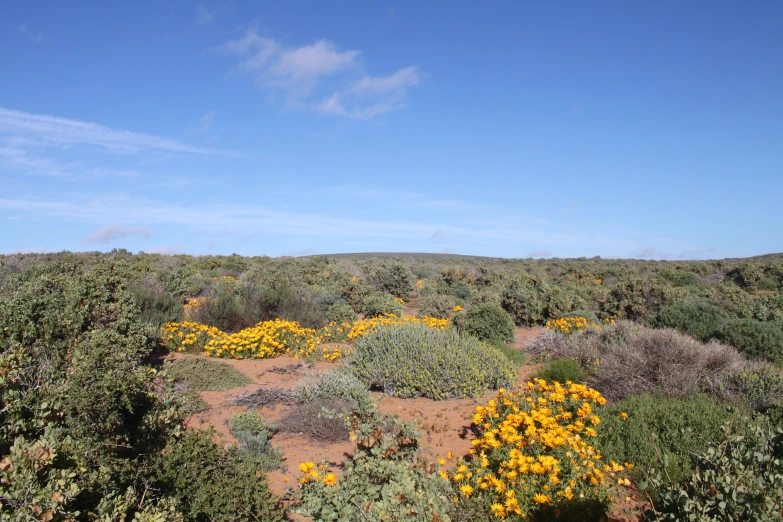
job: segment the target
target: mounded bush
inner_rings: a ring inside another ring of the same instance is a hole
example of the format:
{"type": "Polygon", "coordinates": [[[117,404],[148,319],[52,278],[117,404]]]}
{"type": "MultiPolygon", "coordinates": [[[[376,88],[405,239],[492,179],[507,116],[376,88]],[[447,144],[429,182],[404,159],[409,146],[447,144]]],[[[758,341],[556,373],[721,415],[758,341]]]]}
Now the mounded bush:
{"type": "Polygon", "coordinates": [[[708,341],[719,336],[721,331],[730,319],[727,313],[715,306],[702,302],[687,302],[685,303],[678,303],[668,307],[661,311],[654,322],[655,326],[675,329],[682,333],[689,335],[704,342],[708,341]]]}
{"type": "Polygon", "coordinates": [[[724,425],[734,415],[728,407],[705,395],[681,398],[669,397],[658,394],[643,394],[629,397],[607,408],[601,416],[602,421],[598,444],[605,458],[620,462],[629,462],[637,466],[633,473],[637,479],[645,478],[644,473],[654,468],[661,470],[665,467],[668,474],[675,482],[690,477],[693,470],[693,454],[702,451],[711,444],[719,443],[724,437],[724,425]]]}
{"type": "Polygon", "coordinates": [[[366,317],[377,317],[392,314],[401,317],[403,312],[403,304],[398,301],[390,294],[377,292],[370,295],[365,301],[363,311],[366,317]]]}
{"type": "Polygon", "coordinates": [[[764,412],[778,405],[783,405],[783,378],[779,368],[771,365],[763,365],[758,367],[752,368],[730,370],[707,378],[705,388],[708,393],[726,402],[737,404],[750,411],[764,412]]]}
{"type": "Polygon", "coordinates": [[[783,326],[778,322],[761,322],[751,319],[740,319],[729,322],[720,332],[719,339],[734,346],[741,352],[750,358],[758,360],[763,360],[783,364],[783,326]]]}
{"type": "Polygon", "coordinates": [[[190,391],[224,391],[253,383],[246,375],[229,364],[201,357],[188,356],[165,364],[164,368],[171,377],[187,386],[190,391]]]}
{"type": "Polygon", "coordinates": [[[436,295],[428,295],[420,298],[419,302],[421,309],[417,315],[420,317],[432,317],[440,319],[450,319],[454,313],[454,309],[455,303],[454,299],[448,296],[436,295]]]}
{"type": "Polygon", "coordinates": [[[368,392],[367,386],[353,374],[345,371],[341,367],[319,374],[309,374],[299,381],[294,389],[294,394],[297,400],[303,403],[338,399],[338,400],[358,402],[367,396],[368,392]]]}
{"type": "Polygon", "coordinates": [[[393,264],[378,271],[376,276],[382,290],[387,292],[396,297],[404,299],[408,297],[413,291],[415,287],[416,278],[413,273],[401,264],[393,264]]]}
{"type": "Polygon", "coordinates": [[[481,340],[489,341],[512,342],[515,332],[514,323],[510,315],[497,304],[488,303],[474,306],[465,312],[457,315],[453,321],[454,327],[462,333],[475,336],[481,340]]]}
{"type": "Polygon", "coordinates": [[[533,279],[515,281],[502,295],[502,307],[510,314],[517,325],[524,326],[530,326],[541,323],[545,320],[545,316],[546,302],[541,283],[533,279]]]}
{"type": "Polygon", "coordinates": [[[340,324],[354,321],[359,317],[350,305],[343,301],[338,301],[328,307],[326,314],[327,320],[331,323],[338,323],[340,324]]]}
{"type": "Polygon", "coordinates": [[[589,376],[577,359],[568,359],[556,359],[549,362],[536,373],[535,377],[552,382],[558,382],[564,384],[567,382],[581,383],[589,376]]]}
{"type": "Polygon", "coordinates": [[[513,366],[501,353],[473,337],[463,335],[452,329],[440,330],[417,324],[402,324],[380,327],[357,341],[344,364],[346,369],[372,388],[381,390],[391,395],[408,398],[421,396],[437,400],[481,396],[488,390],[510,385],[514,378],[513,366]]]}

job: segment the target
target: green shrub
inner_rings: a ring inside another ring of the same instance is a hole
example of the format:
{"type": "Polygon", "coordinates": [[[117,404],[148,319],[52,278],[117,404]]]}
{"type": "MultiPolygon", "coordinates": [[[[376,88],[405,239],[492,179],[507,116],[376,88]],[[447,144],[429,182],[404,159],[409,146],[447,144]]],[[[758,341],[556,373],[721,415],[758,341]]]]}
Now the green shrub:
{"type": "Polygon", "coordinates": [[[653,317],[663,308],[674,300],[674,295],[670,287],[661,281],[642,279],[631,279],[617,284],[611,289],[603,306],[603,311],[616,318],[623,318],[638,321],[653,317]]]}
{"type": "Polygon", "coordinates": [[[229,422],[229,429],[233,437],[241,444],[243,449],[256,455],[261,459],[257,463],[265,469],[271,469],[279,465],[282,461],[282,454],[273,447],[270,440],[278,428],[268,423],[266,419],[253,410],[235,415],[229,422]]]}
{"type": "Polygon", "coordinates": [[[730,319],[728,314],[715,306],[702,302],[678,303],[668,307],[661,311],[654,322],[654,326],[672,328],[705,342],[719,336],[721,331],[730,319]]]}
{"type": "Polygon", "coordinates": [[[588,377],[587,373],[581,365],[576,359],[556,359],[549,362],[535,374],[535,377],[551,382],[555,381],[564,384],[569,381],[576,383],[581,383],[588,377]]]}
{"type": "Polygon", "coordinates": [[[777,291],[780,287],[779,280],[774,277],[766,277],[758,281],[757,286],[757,290],[770,291],[777,291]]]}
{"type": "Polygon", "coordinates": [[[502,295],[502,307],[510,314],[517,325],[524,326],[530,326],[542,323],[545,319],[545,311],[546,303],[543,295],[542,284],[537,280],[529,279],[514,282],[510,286],[502,295]]]}
{"type": "Polygon", "coordinates": [[[176,322],[182,320],[182,299],[174,297],[166,292],[163,286],[154,282],[145,281],[143,282],[129,286],[129,291],[136,305],[139,309],[141,321],[152,325],[156,327],[160,327],[169,322],[176,322]]]}
{"type": "Polygon", "coordinates": [[[186,385],[189,390],[198,391],[224,391],[234,388],[245,386],[253,382],[243,373],[226,363],[201,357],[187,356],[164,365],[164,370],[177,381],[186,385]]]}
{"type": "Polygon", "coordinates": [[[719,338],[735,347],[750,358],[758,360],[763,360],[783,364],[783,327],[776,322],[763,323],[752,319],[741,319],[728,322],[719,335],[719,338]]]}
{"type": "Polygon", "coordinates": [[[385,293],[373,293],[365,301],[363,309],[365,316],[369,318],[391,314],[398,316],[402,316],[403,310],[403,305],[395,299],[392,295],[385,293]]]}
{"type": "Polygon", "coordinates": [[[185,390],[180,393],[180,404],[179,409],[181,414],[185,417],[189,417],[202,412],[209,410],[210,408],[209,404],[202,398],[199,392],[192,390],[185,390]]]}
{"type": "Polygon", "coordinates": [[[636,466],[632,474],[638,479],[644,478],[645,471],[653,468],[664,469],[677,482],[690,476],[693,470],[692,454],[722,440],[724,433],[723,424],[734,415],[728,407],[707,396],[696,396],[688,398],[675,398],[653,394],[644,394],[629,397],[607,408],[601,416],[598,444],[605,458],[619,462],[630,462],[636,466]],[[623,412],[628,415],[627,421],[620,417],[623,412]]]}
{"type": "Polygon", "coordinates": [[[263,434],[270,437],[276,432],[276,428],[272,425],[261,415],[254,411],[247,411],[234,415],[229,422],[229,428],[233,436],[237,432],[247,432],[255,435],[259,435],[263,434]]]}
{"type": "Polygon", "coordinates": [[[527,353],[521,349],[510,346],[504,342],[496,341],[486,341],[485,343],[502,353],[516,368],[529,362],[529,357],[527,353]]]}
{"type": "Polygon", "coordinates": [[[380,270],[376,275],[378,281],[381,289],[395,297],[405,299],[412,293],[415,287],[416,276],[402,264],[393,264],[380,270]]]}
{"type": "Polygon", "coordinates": [[[420,317],[432,317],[440,319],[450,319],[454,313],[455,301],[450,296],[433,295],[429,295],[420,298],[419,303],[422,309],[416,314],[420,317]]]}
{"type": "Polygon", "coordinates": [[[469,336],[464,336],[452,329],[440,330],[417,324],[402,324],[394,326],[380,327],[357,341],[344,364],[347,369],[369,386],[400,397],[426,397],[437,400],[481,396],[489,389],[495,389],[512,384],[515,372],[509,361],[498,351],[469,336]]]}
{"type": "Polygon", "coordinates": [[[309,374],[299,381],[293,391],[297,400],[304,403],[337,399],[345,401],[352,401],[361,402],[369,399],[367,386],[353,374],[345,371],[341,367],[319,374],[309,374]]]}
{"type": "Polygon", "coordinates": [[[239,522],[249,520],[284,521],[284,512],[276,507],[276,500],[269,490],[265,476],[267,468],[265,458],[253,452],[234,450],[225,451],[213,441],[214,434],[210,431],[198,430],[185,430],[180,440],[169,446],[158,464],[158,482],[166,487],[168,494],[177,500],[187,520],[198,521],[217,520],[239,522]]]}
{"type": "Polygon", "coordinates": [[[331,323],[336,323],[340,324],[355,321],[358,317],[358,316],[352,307],[344,301],[339,301],[329,306],[326,313],[327,320],[331,323]]]}
{"type": "Polygon", "coordinates": [[[750,427],[743,436],[734,434],[717,443],[712,443],[706,451],[700,451],[695,465],[696,469],[690,478],[682,481],[665,480],[662,475],[651,479],[651,486],[656,492],[659,499],[654,505],[656,512],[647,513],[650,519],[665,521],[696,520],[702,521],[779,520],[783,517],[783,430],[775,430],[767,423],[761,422],[750,427]]]}
{"type": "Polygon", "coordinates": [[[663,270],[658,275],[664,278],[674,286],[679,287],[693,286],[696,287],[703,287],[704,284],[699,275],[693,272],[685,270],[663,270]]]}
{"type": "Polygon", "coordinates": [[[462,333],[475,336],[481,340],[488,341],[512,342],[515,332],[514,323],[511,317],[502,307],[492,303],[473,306],[469,310],[454,317],[453,326],[462,333]]]}
{"type": "Polygon", "coordinates": [[[598,324],[602,323],[598,318],[595,312],[583,310],[575,310],[568,312],[561,315],[561,318],[569,318],[582,317],[593,323],[598,324]]]}
{"type": "Polygon", "coordinates": [[[712,395],[722,400],[739,405],[750,411],[763,412],[778,404],[783,404],[783,378],[779,369],[771,365],[765,365],[755,368],[730,370],[716,375],[707,377],[705,389],[712,395]]]}
{"type": "Polygon", "coordinates": [[[451,294],[455,297],[463,301],[470,302],[472,298],[473,294],[473,289],[471,285],[466,282],[461,282],[451,287],[451,294]]]}

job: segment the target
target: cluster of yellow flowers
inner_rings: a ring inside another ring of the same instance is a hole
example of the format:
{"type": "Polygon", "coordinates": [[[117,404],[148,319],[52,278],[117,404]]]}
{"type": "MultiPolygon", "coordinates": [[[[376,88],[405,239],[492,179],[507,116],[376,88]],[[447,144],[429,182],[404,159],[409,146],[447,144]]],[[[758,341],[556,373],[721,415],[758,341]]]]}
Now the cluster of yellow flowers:
{"type": "Polygon", "coordinates": [[[205,297],[195,298],[189,300],[183,307],[183,313],[186,318],[191,317],[192,312],[199,308],[209,301],[209,298],[205,297]]]}
{"type": "Polygon", "coordinates": [[[584,317],[568,317],[554,320],[550,320],[546,322],[545,326],[547,330],[558,331],[564,334],[568,334],[582,331],[590,328],[594,328],[600,330],[601,326],[594,322],[584,317]]]}
{"type": "Polygon", "coordinates": [[[398,303],[403,304],[405,303],[404,299],[403,299],[399,297],[395,297],[394,300],[398,303]]]}
{"type": "Polygon", "coordinates": [[[454,313],[462,311],[464,309],[463,307],[459,305],[455,305],[453,308],[454,313]]]}
{"type": "Polygon", "coordinates": [[[315,330],[301,327],[298,322],[276,319],[272,321],[264,321],[251,328],[247,328],[236,333],[213,338],[204,348],[209,355],[217,357],[227,357],[236,359],[255,358],[270,358],[286,353],[295,353],[303,351],[309,353],[314,351],[318,342],[315,330]]]}
{"type": "MultiPolygon", "coordinates": [[[[538,379],[521,386],[518,391],[499,390],[497,397],[484,406],[477,407],[472,421],[481,431],[481,436],[474,439],[467,459],[460,459],[451,474],[441,470],[440,475],[454,482],[463,497],[479,496],[490,506],[495,517],[502,519],[515,515],[526,519],[543,505],[551,506],[562,505],[576,497],[605,501],[609,499],[608,480],[632,465],[603,461],[600,452],[587,442],[595,436],[600,419],[593,411],[594,404],[603,405],[606,401],[599,392],[584,385],[569,382],[564,385],[538,379]]],[[[618,483],[626,484],[627,479],[619,479],[618,483]]]]}
{"type": "Polygon", "coordinates": [[[227,335],[217,328],[194,322],[186,321],[177,323],[166,323],[163,328],[163,340],[169,348],[178,351],[184,351],[192,349],[203,349],[212,339],[227,335]]]}
{"type": "Polygon", "coordinates": [[[303,327],[297,322],[278,319],[261,322],[253,327],[245,329],[233,334],[228,334],[216,328],[193,322],[169,323],[164,326],[164,339],[171,349],[179,351],[202,349],[210,356],[240,359],[251,358],[269,358],[288,353],[297,358],[314,356],[319,346],[321,351],[318,355],[323,360],[334,361],[346,354],[346,344],[366,335],[379,326],[407,323],[418,323],[434,328],[445,329],[449,321],[427,317],[400,317],[389,315],[385,316],[344,323],[333,323],[318,330],[303,327]]]}
{"type": "Polygon", "coordinates": [[[309,482],[316,482],[320,481],[329,486],[333,486],[337,484],[337,478],[332,472],[326,473],[327,466],[323,464],[317,465],[313,462],[304,462],[299,464],[299,468],[303,475],[300,479],[300,483],[305,484],[309,482]]]}
{"type": "Polygon", "coordinates": [[[212,277],[213,282],[214,281],[220,280],[238,282],[238,278],[234,276],[226,275],[219,278],[217,277],[212,277]]]}

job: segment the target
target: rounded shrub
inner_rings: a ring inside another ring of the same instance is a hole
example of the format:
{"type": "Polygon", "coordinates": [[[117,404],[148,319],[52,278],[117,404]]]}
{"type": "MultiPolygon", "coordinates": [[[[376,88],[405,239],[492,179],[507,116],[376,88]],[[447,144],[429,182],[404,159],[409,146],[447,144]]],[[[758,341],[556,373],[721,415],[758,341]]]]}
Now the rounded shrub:
{"type": "Polygon", "coordinates": [[[717,307],[704,302],[686,302],[675,304],[666,308],[660,312],[654,322],[654,326],[672,328],[705,342],[718,336],[720,332],[729,320],[729,315],[717,307]]]}
{"type": "Polygon", "coordinates": [[[481,396],[488,390],[510,385],[514,379],[514,368],[503,354],[473,337],[463,335],[452,329],[438,330],[419,324],[406,323],[398,325],[380,327],[357,341],[345,362],[345,367],[370,387],[401,398],[425,397],[437,400],[481,396]]]}
{"type": "Polygon", "coordinates": [[[343,323],[356,321],[355,320],[359,317],[350,305],[343,301],[338,301],[329,306],[326,313],[327,321],[335,323],[343,323]]]}
{"type": "Polygon", "coordinates": [[[539,285],[533,284],[536,282],[526,281],[517,281],[510,286],[502,295],[502,306],[512,317],[516,324],[522,326],[531,326],[543,322],[545,315],[546,302],[539,285]]]}
{"type": "Polygon", "coordinates": [[[705,395],[682,398],[675,398],[657,394],[643,394],[629,397],[607,408],[601,416],[602,428],[599,432],[599,446],[606,459],[635,464],[634,474],[638,480],[644,478],[644,472],[653,469],[664,469],[675,482],[689,477],[693,471],[692,455],[724,439],[723,425],[734,415],[730,408],[705,395]]]}
{"type": "Polygon", "coordinates": [[[427,296],[422,296],[419,302],[421,309],[417,315],[420,317],[432,317],[440,319],[449,319],[454,313],[454,309],[455,303],[454,299],[448,296],[434,295],[429,295],[427,296]]]}
{"type": "Polygon", "coordinates": [[[761,322],[751,319],[740,319],[729,322],[718,335],[721,340],[730,344],[749,357],[755,359],[779,363],[783,362],[783,328],[779,322],[761,322]]]}
{"type": "Polygon", "coordinates": [[[587,373],[576,359],[555,359],[548,363],[536,373],[535,377],[552,382],[558,382],[564,384],[568,382],[579,383],[584,381],[587,377],[587,373]]]}
{"type": "Polygon", "coordinates": [[[512,341],[514,337],[514,323],[511,317],[503,308],[496,304],[490,303],[477,305],[472,307],[464,313],[458,314],[453,322],[455,327],[461,332],[474,336],[482,340],[508,342],[512,341]]]}
{"type": "Polygon", "coordinates": [[[363,311],[366,318],[390,315],[402,316],[403,308],[403,304],[395,299],[392,295],[385,293],[372,293],[366,300],[364,304],[363,311]]]}
{"type": "Polygon", "coordinates": [[[414,290],[415,286],[416,278],[413,273],[401,264],[394,264],[380,270],[376,275],[382,289],[396,297],[405,299],[414,290]]]}

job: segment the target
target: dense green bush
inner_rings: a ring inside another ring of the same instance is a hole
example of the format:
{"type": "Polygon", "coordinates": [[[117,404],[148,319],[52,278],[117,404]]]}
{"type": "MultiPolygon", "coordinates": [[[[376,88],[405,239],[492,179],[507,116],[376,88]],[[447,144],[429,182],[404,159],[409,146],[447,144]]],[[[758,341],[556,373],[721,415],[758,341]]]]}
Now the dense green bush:
{"type": "Polygon", "coordinates": [[[728,322],[718,336],[721,340],[734,346],[741,352],[750,358],[783,364],[783,326],[777,322],[764,323],[750,319],[740,319],[728,322]]]}
{"type": "Polygon", "coordinates": [[[342,324],[343,323],[355,321],[358,317],[358,315],[350,305],[343,301],[339,301],[329,306],[326,313],[326,317],[329,322],[342,324]]]}
{"type": "Polygon", "coordinates": [[[578,361],[574,359],[556,359],[549,362],[542,368],[536,372],[535,377],[551,382],[559,382],[563,384],[570,381],[576,383],[581,383],[587,378],[588,374],[578,361]]]}
{"type": "Polygon", "coordinates": [[[391,294],[383,293],[372,293],[365,301],[363,311],[365,317],[374,317],[392,314],[401,317],[403,312],[403,304],[396,300],[391,294]]]}
{"type": "Polygon", "coordinates": [[[643,320],[654,317],[665,306],[676,300],[670,287],[661,281],[644,279],[632,279],[617,284],[611,289],[603,306],[603,311],[613,317],[634,320],[643,320]]]}
{"type": "Polygon", "coordinates": [[[396,297],[405,299],[414,291],[416,278],[411,271],[401,264],[395,263],[378,271],[376,275],[381,290],[385,291],[396,297]]]}
{"type": "Polygon", "coordinates": [[[294,395],[299,402],[309,402],[336,400],[361,402],[369,400],[367,386],[353,374],[338,368],[319,374],[309,374],[298,382],[294,390],[294,395]]]}
{"type": "Polygon", "coordinates": [[[515,332],[514,323],[510,315],[499,305],[489,303],[474,306],[464,312],[459,313],[454,317],[453,324],[458,331],[478,338],[485,341],[512,342],[515,332]]]}
{"type": "Polygon", "coordinates": [[[690,478],[678,482],[660,475],[653,478],[650,485],[656,492],[659,500],[654,503],[655,510],[647,513],[651,520],[670,521],[693,520],[706,521],[783,520],[783,430],[772,428],[767,422],[753,424],[743,435],[732,434],[718,443],[713,443],[705,450],[700,450],[695,465],[696,469],[690,478]]]}
{"type": "Polygon", "coordinates": [[[236,432],[248,432],[254,435],[265,435],[270,438],[277,431],[275,427],[268,422],[265,418],[255,411],[251,410],[234,415],[229,422],[229,428],[231,433],[236,437],[236,432]]]}
{"type": "Polygon", "coordinates": [[[503,342],[497,341],[488,341],[485,343],[497,350],[505,356],[515,367],[518,367],[529,362],[529,357],[527,353],[521,349],[509,345],[503,342]]]}
{"type": "Polygon", "coordinates": [[[450,296],[432,295],[420,297],[419,304],[421,308],[417,315],[420,317],[432,317],[440,319],[450,319],[454,313],[455,301],[450,296]]]}
{"type": "Polygon", "coordinates": [[[730,318],[728,314],[719,308],[710,304],[702,302],[685,302],[671,305],[660,312],[654,322],[655,326],[675,329],[681,332],[692,336],[704,342],[719,337],[721,332],[730,318]]]}
{"type": "Polygon", "coordinates": [[[629,397],[609,407],[602,413],[598,444],[605,458],[620,462],[629,462],[635,465],[634,474],[637,479],[642,479],[651,468],[663,469],[676,482],[689,478],[693,470],[692,454],[722,440],[724,436],[724,425],[734,414],[726,406],[707,396],[697,396],[686,398],[675,398],[653,394],[643,394],[629,397]],[[627,414],[627,419],[623,418],[622,413],[627,414]]]}
{"type": "Polygon", "coordinates": [[[261,459],[257,463],[267,469],[278,466],[282,461],[282,454],[273,448],[271,441],[272,436],[277,432],[277,428],[269,423],[264,417],[254,411],[246,411],[233,416],[229,423],[229,429],[233,437],[238,440],[244,449],[255,454],[261,459]]]}
{"type": "Polygon", "coordinates": [[[129,291],[140,313],[140,320],[156,327],[162,326],[166,323],[180,321],[183,315],[182,307],[183,303],[181,298],[177,298],[166,292],[162,285],[153,281],[143,281],[129,286],[129,291]]]}
{"type": "Polygon", "coordinates": [[[400,397],[417,397],[422,396],[438,400],[444,399],[481,396],[488,390],[510,385],[513,381],[514,371],[509,361],[498,351],[469,336],[464,336],[451,329],[440,330],[417,324],[400,324],[402,325],[380,327],[357,341],[344,364],[347,369],[369,386],[400,397]]]}
{"type": "Polygon", "coordinates": [[[189,390],[198,391],[224,391],[234,388],[245,386],[252,383],[250,378],[229,364],[202,357],[187,356],[165,364],[164,368],[171,377],[185,385],[189,390]]]}
{"type": "Polygon", "coordinates": [[[536,324],[543,323],[546,318],[545,314],[546,302],[543,294],[542,283],[534,279],[522,279],[512,283],[502,296],[502,307],[510,314],[517,325],[526,326],[531,326],[536,324]]]}
{"type": "Polygon", "coordinates": [[[755,368],[744,368],[727,371],[706,377],[705,390],[712,395],[727,402],[737,404],[750,411],[763,412],[777,405],[783,404],[783,377],[779,368],[771,365],[765,365],[755,368]]]}

